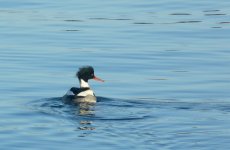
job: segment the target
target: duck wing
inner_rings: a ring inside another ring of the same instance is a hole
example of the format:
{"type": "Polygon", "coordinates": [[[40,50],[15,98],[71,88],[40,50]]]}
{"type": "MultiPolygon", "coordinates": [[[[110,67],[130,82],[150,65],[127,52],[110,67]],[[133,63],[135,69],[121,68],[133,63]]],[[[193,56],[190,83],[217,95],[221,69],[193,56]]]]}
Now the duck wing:
{"type": "Polygon", "coordinates": [[[69,90],[75,95],[77,95],[82,92],[89,90],[91,88],[81,88],[73,87],[69,90]]]}

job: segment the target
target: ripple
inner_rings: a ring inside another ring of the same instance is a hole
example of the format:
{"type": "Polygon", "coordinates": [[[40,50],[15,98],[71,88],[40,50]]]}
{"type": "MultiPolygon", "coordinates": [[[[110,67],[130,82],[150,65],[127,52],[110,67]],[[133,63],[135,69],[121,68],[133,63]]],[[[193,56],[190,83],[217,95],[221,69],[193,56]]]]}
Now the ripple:
{"type": "Polygon", "coordinates": [[[62,102],[61,97],[57,97],[55,98],[51,98],[36,100],[30,102],[26,104],[27,107],[42,113],[48,115],[59,116],[57,117],[71,118],[73,117],[76,111],[76,109],[75,107],[70,105],[66,105],[63,103],[62,102]]]}
{"type": "Polygon", "coordinates": [[[193,20],[191,21],[180,21],[174,23],[201,23],[202,21],[193,20]]]}
{"type": "Polygon", "coordinates": [[[219,24],[230,24],[230,21],[222,21],[224,22],[219,22],[219,24]]]}
{"type": "Polygon", "coordinates": [[[217,27],[210,27],[213,28],[223,28],[221,27],[215,26],[217,27]]]}
{"type": "Polygon", "coordinates": [[[216,13],[214,14],[205,14],[205,16],[219,16],[228,15],[226,14],[220,13],[216,13]]]}
{"type": "Polygon", "coordinates": [[[149,80],[169,80],[166,78],[148,78],[150,79],[146,79],[149,80]]]}
{"type": "Polygon", "coordinates": [[[164,51],[175,52],[179,51],[181,50],[176,50],[170,49],[172,50],[168,49],[170,50],[166,50],[164,51]]]}
{"type": "Polygon", "coordinates": [[[205,10],[202,12],[217,12],[221,10],[213,9],[215,10],[205,10]]]}
{"type": "Polygon", "coordinates": [[[88,19],[97,20],[109,20],[109,18],[97,17],[99,18],[90,18],[88,19]]]}
{"type": "Polygon", "coordinates": [[[93,119],[99,120],[106,121],[126,121],[135,120],[139,120],[147,118],[149,118],[149,116],[142,116],[138,117],[124,117],[118,118],[120,117],[114,118],[107,118],[103,117],[105,118],[101,118],[97,117],[93,119]]]}
{"type": "Polygon", "coordinates": [[[90,18],[88,19],[95,20],[111,20],[124,21],[128,21],[133,19],[125,18],[109,18],[99,17],[97,18],[90,18]]]}
{"type": "Polygon", "coordinates": [[[117,18],[115,19],[108,19],[111,20],[118,20],[125,21],[128,20],[126,21],[131,20],[133,19],[123,18],[117,18]]]}
{"type": "Polygon", "coordinates": [[[168,15],[176,15],[180,16],[181,14],[181,16],[186,15],[193,15],[189,13],[172,13],[168,15]]]}
{"type": "Polygon", "coordinates": [[[63,21],[70,22],[83,22],[83,20],[72,19],[68,19],[63,21]]]}
{"type": "Polygon", "coordinates": [[[81,31],[81,30],[69,29],[64,31],[70,32],[74,32],[81,31]]]}
{"type": "MultiPolygon", "coordinates": [[[[88,109],[94,114],[83,114],[79,113],[79,107],[75,105],[70,105],[62,103],[61,98],[53,98],[34,101],[29,104],[32,109],[50,116],[57,118],[65,119],[70,121],[79,122],[79,130],[88,130],[95,129],[94,125],[96,121],[125,121],[146,120],[151,118],[158,119],[156,112],[164,112],[165,110],[175,112],[175,110],[187,112],[194,112],[198,113],[203,111],[208,112],[218,111],[222,113],[230,113],[230,102],[219,102],[203,101],[199,102],[191,101],[181,101],[177,99],[160,99],[148,97],[137,98],[133,99],[116,99],[112,98],[98,97],[99,101],[92,109],[88,109]]],[[[25,115],[24,113],[19,115],[25,115]]]]}
{"type": "Polygon", "coordinates": [[[171,72],[182,72],[180,73],[186,72],[190,72],[186,70],[174,70],[171,72]]]}
{"type": "Polygon", "coordinates": [[[132,24],[139,24],[144,25],[153,24],[155,23],[145,22],[135,22],[132,24]]]}

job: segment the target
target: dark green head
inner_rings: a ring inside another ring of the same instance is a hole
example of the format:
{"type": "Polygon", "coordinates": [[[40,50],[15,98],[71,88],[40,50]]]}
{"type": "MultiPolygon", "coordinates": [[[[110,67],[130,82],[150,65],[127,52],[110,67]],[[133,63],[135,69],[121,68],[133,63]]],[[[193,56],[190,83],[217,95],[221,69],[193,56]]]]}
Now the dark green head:
{"type": "Polygon", "coordinates": [[[86,82],[88,82],[89,79],[92,79],[103,82],[105,81],[99,78],[94,75],[94,70],[92,66],[83,66],[85,67],[81,67],[77,73],[76,75],[80,81],[82,79],[86,82]]]}
{"type": "Polygon", "coordinates": [[[77,73],[76,75],[80,81],[80,79],[82,79],[86,82],[88,82],[89,79],[93,79],[94,77],[94,70],[92,66],[83,66],[85,67],[81,67],[77,73]]]}

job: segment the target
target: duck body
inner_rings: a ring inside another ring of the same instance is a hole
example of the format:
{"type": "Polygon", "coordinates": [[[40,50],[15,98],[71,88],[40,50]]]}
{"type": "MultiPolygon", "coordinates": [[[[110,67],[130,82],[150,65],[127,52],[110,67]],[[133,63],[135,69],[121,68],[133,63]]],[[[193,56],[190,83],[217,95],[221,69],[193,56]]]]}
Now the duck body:
{"type": "Polygon", "coordinates": [[[93,91],[90,87],[88,83],[88,80],[92,79],[103,82],[105,81],[98,78],[94,75],[94,71],[93,67],[89,66],[87,66],[85,67],[80,68],[76,75],[78,77],[80,84],[80,88],[74,87],[71,88],[62,98],[64,102],[69,103],[79,104],[80,103],[96,103],[97,100],[95,95],[93,91]]]}
{"type": "Polygon", "coordinates": [[[89,88],[82,88],[72,87],[63,97],[64,102],[69,103],[77,104],[82,103],[96,103],[97,100],[95,95],[93,91],[89,88]]]}

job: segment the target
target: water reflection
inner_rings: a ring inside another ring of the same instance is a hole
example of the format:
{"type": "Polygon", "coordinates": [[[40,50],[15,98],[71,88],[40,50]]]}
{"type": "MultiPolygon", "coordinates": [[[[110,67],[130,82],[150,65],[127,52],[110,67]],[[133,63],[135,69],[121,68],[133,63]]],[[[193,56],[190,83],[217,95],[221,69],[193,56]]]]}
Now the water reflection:
{"type": "Polygon", "coordinates": [[[78,123],[81,125],[77,128],[80,130],[94,130],[97,128],[93,127],[92,128],[93,121],[87,120],[82,120],[78,123]]]}
{"type": "Polygon", "coordinates": [[[79,130],[95,130],[95,127],[91,126],[93,125],[93,118],[95,115],[95,106],[97,105],[90,103],[84,103],[74,104],[66,102],[64,102],[62,98],[50,98],[46,99],[36,100],[26,104],[26,106],[30,109],[38,111],[45,115],[61,118],[63,119],[64,118],[70,120],[72,120],[79,130]]]}
{"type": "Polygon", "coordinates": [[[78,115],[85,116],[94,116],[95,111],[94,110],[95,104],[87,103],[79,103],[78,106],[79,108],[78,115]]]}
{"type": "Polygon", "coordinates": [[[92,117],[95,116],[95,104],[82,102],[83,103],[79,103],[78,106],[78,111],[75,113],[77,113],[76,115],[84,117],[83,119],[79,119],[79,125],[78,129],[81,130],[94,130],[97,128],[93,127],[92,128],[93,120],[92,122],[92,117]]]}

